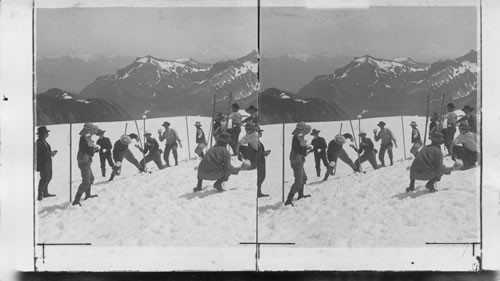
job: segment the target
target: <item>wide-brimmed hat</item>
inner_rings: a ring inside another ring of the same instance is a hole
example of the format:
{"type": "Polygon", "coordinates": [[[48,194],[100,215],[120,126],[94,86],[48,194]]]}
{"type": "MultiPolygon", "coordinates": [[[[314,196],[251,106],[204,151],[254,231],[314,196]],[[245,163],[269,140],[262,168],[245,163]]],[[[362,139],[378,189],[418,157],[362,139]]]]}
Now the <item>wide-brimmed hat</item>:
{"type": "Polygon", "coordinates": [[[314,129],[312,129],[311,135],[316,136],[320,133],[320,130],[314,129]]]}
{"type": "Polygon", "coordinates": [[[360,136],[365,135],[366,137],[367,133],[363,131],[360,131],[358,135],[360,136]]]}
{"type": "Polygon", "coordinates": [[[292,133],[292,135],[297,135],[300,133],[304,134],[305,135],[310,133],[312,128],[311,127],[311,126],[306,124],[306,123],[301,121],[297,123],[296,127],[292,133]]]}
{"type": "Polygon", "coordinates": [[[171,124],[167,121],[166,121],[161,125],[164,126],[170,126],[171,124]]]}
{"type": "Polygon", "coordinates": [[[458,129],[466,130],[470,130],[470,127],[467,121],[463,122],[464,121],[460,122],[458,127],[460,128],[458,129]]]}
{"type": "Polygon", "coordinates": [[[257,129],[256,125],[253,123],[249,122],[245,124],[245,129],[251,131],[256,131],[257,129]]]}
{"type": "Polygon", "coordinates": [[[217,139],[218,142],[221,142],[226,144],[231,142],[232,141],[231,136],[229,133],[225,132],[223,132],[217,139]]]}
{"type": "Polygon", "coordinates": [[[387,124],[383,121],[381,121],[376,125],[379,126],[384,126],[387,124]]]}
{"type": "Polygon", "coordinates": [[[463,109],[461,110],[464,111],[466,110],[473,111],[473,108],[468,105],[465,105],[463,109]]]}
{"type": "Polygon", "coordinates": [[[417,123],[414,121],[413,120],[410,124],[410,126],[417,126],[417,123]]]}
{"type": "Polygon", "coordinates": [[[443,143],[444,141],[443,134],[439,132],[436,132],[430,135],[430,140],[437,143],[443,143]]]}
{"type": "Polygon", "coordinates": [[[86,122],[83,127],[79,134],[80,135],[86,135],[90,133],[92,134],[96,134],[98,132],[99,128],[99,127],[90,122],[86,122]]]}
{"type": "Polygon", "coordinates": [[[334,139],[334,141],[338,144],[342,145],[345,144],[346,140],[346,138],[342,135],[338,134],[340,135],[336,135],[334,139]]]}
{"type": "Polygon", "coordinates": [[[240,106],[236,103],[233,103],[231,107],[234,108],[238,108],[239,110],[240,106]]]}
{"type": "Polygon", "coordinates": [[[47,129],[46,126],[42,126],[37,128],[37,133],[35,134],[40,135],[51,131],[47,129]]]}
{"type": "Polygon", "coordinates": [[[197,126],[201,126],[203,125],[199,122],[201,121],[196,121],[194,125],[197,126]]]}
{"type": "Polygon", "coordinates": [[[131,139],[139,140],[139,136],[137,134],[133,133],[132,133],[128,135],[131,139]]]}
{"type": "Polygon", "coordinates": [[[146,131],[144,134],[144,136],[149,136],[147,135],[151,136],[153,134],[150,132],[146,131]]]}
{"type": "Polygon", "coordinates": [[[256,111],[258,111],[256,107],[252,105],[250,105],[246,110],[247,112],[251,110],[256,111]]]}
{"type": "Polygon", "coordinates": [[[104,134],[106,131],[101,129],[98,129],[97,134],[98,135],[100,136],[104,134]]]}
{"type": "Polygon", "coordinates": [[[120,142],[125,145],[129,145],[130,144],[132,140],[130,136],[126,135],[122,135],[120,138],[120,142]]]}

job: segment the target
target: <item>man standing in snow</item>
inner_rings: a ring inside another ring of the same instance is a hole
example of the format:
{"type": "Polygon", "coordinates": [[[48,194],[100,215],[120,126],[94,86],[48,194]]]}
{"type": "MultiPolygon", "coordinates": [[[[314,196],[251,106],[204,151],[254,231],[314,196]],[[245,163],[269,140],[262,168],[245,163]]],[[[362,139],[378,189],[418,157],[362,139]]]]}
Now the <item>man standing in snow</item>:
{"type": "Polygon", "coordinates": [[[56,156],[57,150],[52,151],[51,148],[46,139],[48,138],[50,131],[44,126],[42,126],[37,129],[38,138],[36,142],[36,155],[37,171],[40,172],[40,178],[38,188],[38,195],[37,200],[41,201],[44,197],[52,197],[56,195],[48,193],[48,185],[52,178],[52,157],[56,156]]]}
{"type": "Polygon", "coordinates": [[[411,149],[410,150],[410,154],[411,152],[415,157],[419,150],[422,145],[422,141],[419,130],[417,129],[417,125],[415,121],[413,121],[409,124],[412,128],[411,138],[411,142],[413,145],[411,149]]]}
{"type": "Polygon", "coordinates": [[[360,146],[357,150],[353,143],[350,145],[356,152],[360,154],[360,158],[356,160],[354,164],[359,172],[360,166],[363,162],[368,161],[375,170],[378,169],[378,165],[376,159],[376,152],[374,148],[374,145],[371,139],[366,136],[368,135],[364,132],[360,132],[359,134],[360,138],[360,146]]]}
{"type": "Polygon", "coordinates": [[[312,147],[313,146],[315,162],[315,166],[318,178],[319,177],[321,176],[321,163],[322,161],[325,166],[327,170],[329,166],[328,161],[326,154],[327,145],[325,140],[324,138],[319,136],[320,130],[313,129],[311,133],[311,134],[314,138],[311,142],[312,147]]]}
{"type": "Polygon", "coordinates": [[[177,148],[178,144],[182,149],[182,144],[180,139],[178,136],[177,132],[172,128],[170,128],[170,123],[166,121],[161,125],[166,129],[164,130],[163,134],[161,129],[158,130],[160,142],[164,140],[165,140],[165,145],[164,158],[167,167],[170,167],[169,159],[170,153],[171,150],[177,167],[178,163],[178,157],[177,148]]]}
{"type": "Polygon", "coordinates": [[[212,132],[212,135],[215,140],[217,140],[221,134],[225,131],[224,128],[223,124],[222,124],[224,120],[224,115],[220,112],[215,115],[214,120],[212,132]]]}
{"type": "Polygon", "coordinates": [[[99,128],[88,121],[86,124],[85,122],[83,129],[79,132],[80,136],[79,147],[77,157],[78,166],[81,172],[82,182],[79,186],[72,205],[79,205],[81,206],[80,202],[81,196],[85,193],[85,200],[90,198],[97,197],[97,195],[91,195],[91,186],[94,181],[94,176],[91,168],[92,160],[94,153],[100,149],[98,145],[94,144],[92,137],[94,135],[98,132],[99,128]]]}
{"type": "Polygon", "coordinates": [[[447,114],[445,115],[446,127],[442,131],[443,136],[444,140],[444,144],[450,155],[452,154],[451,145],[452,142],[454,138],[456,131],[457,116],[455,112],[454,113],[455,107],[453,103],[449,103],[447,106],[447,114]]]}
{"type": "Polygon", "coordinates": [[[329,142],[327,152],[327,157],[329,162],[329,166],[322,181],[326,181],[328,179],[329,175],[333,174],[334,167],[337,165],[338,158],[340,158],[343,162],[347,164],[352,168],[354,172],[359,172],[359,170],[350,158],[346,152],[343,148],[343,146],[346,142],[346,138],[347,139],[353,140],[353,136],[348,133],[342,134],[344,135],[339,134],[334,137],[334,139],[329,142]]]}
{"type": "Polygon", "coordinates": [[[439,120],[439,114],[436,112],[434,112],[430,118],[429,131],[428,137],[429,135],[429,137],[436,132],[440,132],[442,128],[442,126],[439,120]]]}
{"type": "Polygon", "coordinates": [[[108,163],[112,168],[114,165],[111,154],[112,148],[112,144],[109,138],[108,138],[104,136],[105,130],[103,130],[99,129],[97,134],[99,138],[96,143],[100,146],[99,154],[102,176],[106,178],[106,161],[108,161],[108,163]]]}
{"type": "Polygon", "coordinates": [[[311,132],[311,127],[304,122],[299,122],[293,132],[292,144],[289,158],[291,166],[293,170],[294,178],[294,182],[290,189],[285,205],[292,205],[293,207],[292,201],[295,194],[298,193],[298,200],[309,197],[312,195],[304,195],[304,186],[307,181],[307,176],[304,169],[305,158],[309,151],[313,149],[312,145],[308,145],[304,137],[311,132]]]}
{"type": "Polygon", "coordinates": [[[231,121],[231,127],[227,131],[231,136],[231,141],[230,145],[232,149],[233,153],[233,155],[236,155],[236,146],[238,142],[240,133],[241,133],[241,123],[242,117],[240,113],[239,112],[240,106],[236,103],[234,103],[231,108],[233,112],[229,114],[228,118],[228,122],[231,121]]]}
{"type": "Polygon", "coordinates": [[[144,170],[142,166],[129,149],[128,147],[132,141],[132,139],[139,140],[139,137],[133,133],[129,135],[122,135],[119,140],[114,143],[113,153],[113,157],[115,162],[111,176],[109,181],[112,181],[116,175],[120,175],[121,171],[121,168],[123,164],[123,159],[125,159],[134,165],[139,171],[139,172],[143,172],[144,170]]]}
{"type": "Polygon", "coordinates": [[[438,181],[440,181],[442,175],[449,172],[447,170],[443,165],[443,155],[440,146],[444,141],[443,136],[439,131],[430,136],[431,144],[421,149],[421,150],[416,156],[410,168],[410,186],[406,190],[406,192],[415,191],[415,180],[427,180],[426,188],[432,192],[436,191],[434,184],[438,181]]]}
{"type": "Polygon", "coordinates": [[[241,138],[236,148],[237,154],[241,161],[241,158],[249,160],[251,164],[249,170],[257,169],[257,197],[267,197],[268,195],[262,193],[261,188],[263,182],[265,178],[265,158],[269,153],[271,151],[265,151],[263,144],[258,140],[262,135],[262,131],[252,123],[246,123],[245,126],[246,135],[241,138]]]}
{"type": "Polygon", "coordinates": [[[145,132],[144,135],[146,139],[145,142],[144,149],[142,149],[138,144],[134,145],[146,156],[140,161],[140,165],[145,172],[146,165],[145,167],[145,165],[151,161],[155,161],[154,162],[160,170],[166,168],[166,166],[162,164],[161,155],[158,142],[157,143],[156,139],[152,138],[152,134],[149,132],[145,132]]]}
{"type": "Polygon", "coordinates": [[[195,124],[196,130],[196,134],[195,138],[196,140],[197,146],[195,149],[195,153],[201,158],[203,158],[204,154],[204,151],[203,151],[207,144],[206,137],[205,139],[205,134],[202,128],[200,127],[202,126],[200,122],[196,120],[195,124]]]}
{"type": "Polygon", "coordinates": [[[469,105],[465,105],[463,109],[461,110],[466,114],[457,121],[460,123],[467,122],[470,128],[470,132],[475,133],[477,133],[477,128],[476,130],[477,125],[475,116],[472,114],[473,108],[472,109],[469,105]]]}
{"type": "Polygon", "coordinates": [[[455,160],[455,158],[461,159],[463,161],[463,165],[462,170],[465,170],[474,167],[479,157],[479,148],[477,142],[477,138],[476,134],[470,131],[469,125],[465,122],[459,124],[459,130],[460,134],[453,140],[450,146],[452,153],[452,159],[455,160]]]}
{"type": "Polygon", "coordinates": [[[231,135],[227,133],[222,133],[216,141],[215,145],[209,149],[199,164],[197,176],[198,180],[197,185],[193,190],[195,192],[202,191],[202,184],[203,180],[208,180],[215,181],[214,188],[219,192],[225,191],[222,187],[222,183],[228,180],[231,174],[238,174],[243,167],[239,168],[233,167],[231,164],[231,155],[227,148],[227,144],[231,143],[231,135]]]}
{"type": "Polygon", "coordinates": [[[381,145],[379,153],[379,161],[381,162],[381,166],[385,168],[385,163],[384,159],[385,157],[385,153],[387,150],[389,157],[391,167],[393,164],[393,154],[392,149],[394,145],[397,149],[397,145],[396,140],[391,130],[387,128],[385,128],[386,123],[382,121],[381,121],[376,125],[380,127],[380,133],[379,131],[377,135],[377,129],[373,130],[374,134],[374,138],[376,142],[380,140],[381,140],[381,145]]]}

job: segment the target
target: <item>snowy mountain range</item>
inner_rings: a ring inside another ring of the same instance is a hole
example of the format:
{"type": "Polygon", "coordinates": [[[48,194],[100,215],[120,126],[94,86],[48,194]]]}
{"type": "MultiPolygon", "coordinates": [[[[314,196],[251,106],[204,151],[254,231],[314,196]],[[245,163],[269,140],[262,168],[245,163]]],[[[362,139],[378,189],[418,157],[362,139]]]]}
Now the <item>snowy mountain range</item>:
{"type": "Polygon", "coordinates": [[[151,56],[139,57],[126,67],[120,69],[113,75],[101,76],[82,90],[80,94],[84,98],[98,97],[114,102],[122,107],[133,116],[139,116],[146,112],[151,116],[172,116],[182,114],[190,114],[194,112],[207,115],[211,114],[212,109],[210,105],[215,94],[219,100],[225,100],[230,92],[234,101],[247,97],[258,91],[257,73],[258,69],[258,53],[254,51],[239,59],[218,62],[214,64],[201,63],[191,59],[164,60],[151,56]]]}
{"type": "Polygon", "coordinates": [[[445,102],[453,102],[459,106],[466,104],[476,106],[477,92],[477,52],[472,50],[464,56],[451,60],[439,61],[431,64],[419,63],[408,58],[386,59],[375,58],[368,55],[356,57],[349,63],[330,74],[317,76],[298,91],[298,95],[305,97],[319,97],[333,104],[339,105],[353,117],[364,112],[365,117],[398,115],[403,114],[425,114],[427,93],[431,95],[431,110],[440,111],[442,93],[445,92],[445,102]]]}
{"type": "Polygon", "coordinates": [[[66,123],[81,123],[89,121],[93,122],[104,121],[115,121],[131,119],[131,116],[119,106],[102,99],[83,99],[78,95],[58,89],[54,88],[36,96],[36,115],[37,125],[44,125],[66,123]]]}

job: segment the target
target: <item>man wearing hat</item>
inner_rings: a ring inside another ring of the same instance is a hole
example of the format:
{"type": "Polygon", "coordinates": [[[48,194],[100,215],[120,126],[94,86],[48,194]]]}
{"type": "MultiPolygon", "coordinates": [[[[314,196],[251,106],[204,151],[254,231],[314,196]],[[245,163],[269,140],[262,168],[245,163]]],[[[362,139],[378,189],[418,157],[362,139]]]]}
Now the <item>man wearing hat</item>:
{"type": "Polygon", "coordinates": [[[292,201],[295,194],[298,193],[298,200],[309,197],[312,195],[304,195],[304,186],[307,181],[307,176],[305,172],[304,166],[305,160],[306,155],[313,149],[313,145],[308,145],[304,137],[311,132],[311,127],[304,122],[298,122],[296,127],[292,133],[293,137],[289,159],[294,176],[294,182],[291,187],[286,201],[284,205],[292,205],[293,207],[292,201]]]}
{"type": "Polygon", "coordinates": [[[113,158],[115,162],[111,176],[109,180],[112,181],[116,175],[121,175],[121,170],[123,163],[123,159],[125,159],[134,165],[140,172],[144,171],[143,167],[135,157],[128,147],[132,143],[132,139],[139,140],[139,138],[137,134],[132,133],[128,135],[123,135],[114,143],[113,154],[113,158]]]}
{"type": "Polygon", "coordinates": [[[217,140],[221,134],[225,131],[226,131],[223,124],[225,118],[223,114],[219,112],[215,115],[213,124],[212,129],[212,135],[215,140],[217,140]]]}
{"type": "Polygon", "coordinates": [[[79,149],[78,148],[77,158],[78,166],[81,172],[82,182],[79,186],[72,205],[81,205],[80,202],[81,196],[85,193],[85,200],[90,198],[97,197],[97,195],[91,195],[91,186],[94,181],[94,176],[92,172],[91,165],[93,161],[93,155],[101,148],[92,140],[92,136],[97,134],[99,128],[95,125],[89,122],[85,123],[83,128],[80,132],[79,149]]]}
{"type": "Polygon", "coordinates": [[[265,151],[263,145],[259,140],[262,135],[262,130],[252,123],[246,123],[245,126],[246,135],[240,139],[236,148],[236,151],[240,161],[242,158],[250,161],[250,166],[249,170],[257,169],[257,189],[258,187],[257,196],[260,197],[267,197],[268,195],[262,193],[261,188],[263,182],[265,178],[265,157],[270,153],[265,151]]]}
{"type": "Polygon", "coordinates": [[[260,125],[259,120],[258,111],[256,107],[252,105],[250,105],[245,111],[251,115],[242,121],[242,123],[252,122],[253,123],[258,127],[260,125]]]}
{"type": "Polygon", "coordinates": [[[197,146],[195,149],[195,153],[201,158],[203,158],[204,154],[204,151],[203,151],[207,144],[207,141],[205,137],[205,134],[202,128],[201,127],[202,125],[199,120],[195,122],[196,131],[196,135],[195,139],[196,139],[197,146]]]}
{"type": "Polygon", "coordinates": [[[100,146],[99,154],[101,167],[102,176],[106,178],[106,161],[108,161],[108,163],[112,168],[114,165],[111,154],[112,148],[112,144],[109,138],[108,138],[104,136],[105,130],[99,129],[97,133],[98,137],[99,137],[96,143],[100,146]]]}
{"type": "Polygon", "coordinates": [[[353,137],[350,133],[346,133],[344,134],[339,134],[334,137],[334,139],[329,142],[327,152],[327,156],[329,163],[330,163],[323,179],[323,182],[327,180],[329,176],[333,174],[333,171],[337,163],[338,158],[342,159],[341,160],[352,168],[354,172],[359,172],[359,170],[350,158],[346,152],[343,148],[343,146],[346,142],[346,139],[350,139],[352,141],[353,137]]]}
{"type": "Polygon", "coordinates": [[[360,167],[360,166],[363,162],[368,161],[375,170],[379,168],[376,159],[376,150],[374,149],[374,145],[371,139],[366,136],[368,135],[364,132],[360,132],[359,134],[360,140],[359,150],[358,148],[357,150],[353,143],[350,145],[356,152],[360,154],[360,158],[356,160],[354,164],[359,171],[360,167]]]}
{"type": "Polygon", "coordinates": [[[410,125],[412,129],[411,138],[411,142],[413,145],[411,149],[410,150],[410,154],[411,152],[415,157],[419,150],[422,145],[422,141],[420,133],[418,129],[417,128],[417,123],[414,121],[413,120],[410,124],[410,125]]]}
{"type": "Polygon", "coordinates": [[[48,193],[48,185],[52,178],[52,157],[57,154],[57,150],[52,151],[50,146],[46,139],[48,138],[50,131],[44,126],[42,126],[37,129],[38,138],[36,142],[36,155],[37,171],[40,172],[40,178],[38,188],[38,195],[37,199],[40,201],[46,197],[52,197],[56,195],[48,193]]]}
{"type": "Polygon", "coordinates": [[[134,145],[146,156],[140,161],[140,165],[145,172],[146,168],[146,164],[150,162],[150,161],[154,161],[154,162],[160,170],[166,168],[166,166],[162,164],[161,156],[161,152],[159,148],[159,145],[156,139],[153,138],[151,133],[149,132],[145,132],[144,135],[146,139],[144,145],[144,149],[142,149],[138,144],[134,145]]]}
{"type": "Polygon", "coordinates": [[[311,135],[315,138],[310,142],[313,147],[315,162],[315,166],[318,178],[319,177],[321,176],[321,164],[320,162],[322,161],[326,168],[327,170],[329,166],[328,161],[326,154],[327,146],[326,142],[324,138],[319,136],[320,130],[314,129],[313,129],[311,133],[311,135]]]}
{"type": "Polygon", "coordinates": [[[159,140],[160,142],[164,140],[165,140],[165,149],[164,154],[163,156],[167,167],[170,167],[169,159],[170,153],[171,150],[177,167],[178,163],[178,157],[177,148],[178,144],[182,149],[182,144],[180,139],[178,136],[177,132],[172,128],[170,128],[170,123],[166,121],[162,125],[165,129],[162,134],[162,132],[160,128],[158,131],[159,135],[159,140]]]}
{"type": "Polygon", "coordinates": [[[233,167],[231,164],[231,155],[227,148],[227,144],[231,141],[231,135],[225,132],[216,140],[216,144],[208,150],[198,166],[197,178],[198,178],[197,186],[193,189],[194,193],[202,190],[202,184],[203,180],[208,180],[215,181],[214,188],[219,192],[225,191],[222,187],[222,183],[228,180],[231,174],[238,174],[243,167],[239,168],[233,167]]]}
{"type": "Polygon", "coordinates": [[[241,132],[241,127],[242,117],[240,113],[239,112],[240,106],[236,103],[234,103],[231,108],[232,110],[228,117],[228,123],[230,120],[231,124],[231,129],[230,127],[227,131],[231,136],[231,142],[229,145],[231,146],[233,153],[233,155],[237,155],[236,152],[236,148],[239,138],[239,136],[241,132]]]}
{"type": "Polygon", "coordinates": [[[430,136],[431,144],[421,149],[419,153],[416,156],[410,168],[410,184],[406,191],[409,192],[415,190],[415,180],[427,180],[426,187],[430,192],[436,191],[434,184],[438,181],[440,181],[442,175],[450,171],[443,166],[443,155],[440,146],[444,141],[442,133],[436,132],[430,136]]]}
{"type": "Polygon", "coordinates": [[[460,134],[451,142],[450,148],[452,152],[452,159],[455,160],[455,158],[461,159],[463,161],[463,165],[462,170],[465,170],[474,167],[479,157],[479,148],[477,142],[477,135],[470,131],[469,125],[465,122],[461,122],[459,125],[459,130],[460,134]]]}
{"type": "Polygon", "coordinates": [[[390,162],[391,167],[393,164],[393,154],[392,149],[394,145],[397,149],[397,145],[396,140],[391,130],[387,128],[385,128],[386,123],[382,121],[381,121],[376,125],[380,127],[380,130],[377,135],[377,129],[373,130],[374,134],[374,138],[376,142],[380,140],[381,140],[381,144],[379,154],[379,161],[381,162],[381,166],[385,168],[385,160],[384,162],[385,154],[386,150],[389,156],[390,162]]]}
{"type": "Polygon", "coordinates": [[[430,118],[429,131],[428,137],[429,135],[429,137],[436,132],[440,132],[442,128],[442,126],[439,120],[439,114],[436,112],[434,112],[430,118]]]}
{"type": "Polygon", "coordinates": [[[470,132],[475,133],[477,133],[476,125],[477,126],[475,115],[474,117],[474,114],[472,114],[473,108],[468,105],[465,105],[463,109],[461,110],[466,114],[458,120],[459,123],[463,122],[467,122],[470,128],[470,132]]]}
{"type": "Polygon", "coordinates": [[[452,154],[452,152],[451,147],[450,147],[455,135],[456,131],[457,115],[454,111],[455,107],[453,103],[449,103],[447,106],[447,111],[449,111],[445,114],[444,119],[446,123],[446,128],[443,129],[442,132],[444,140],[444,144],[450,155],[452,154]]]}

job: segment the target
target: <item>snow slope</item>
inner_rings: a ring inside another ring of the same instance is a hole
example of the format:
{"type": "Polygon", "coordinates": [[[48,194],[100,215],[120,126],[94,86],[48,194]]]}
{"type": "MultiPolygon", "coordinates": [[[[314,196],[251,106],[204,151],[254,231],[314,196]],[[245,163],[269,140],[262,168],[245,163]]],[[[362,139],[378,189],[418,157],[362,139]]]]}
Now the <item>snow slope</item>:
{"type": "MultiPolygon", "coordinates": [[[[335,175],[326,182],[320,182],[321,178],[316,177],[313,156],[307,156],[305,168],[309,179],[304,191],[313,197],[294,202],[295,207],[284,207],[282,201],[282,125],[265,125],[261,141],[271,152],[267,159],[267,177],[262,190],[272,196],[258,200],[259,242],[295,242],[297,247],[426,247],[425,242],[469,242],[478,240],[478,204],[479,168],[456,172],[444,177],[437,187],[438,193],[428,193],[424,187],[425,182],[417,181],[417,191],[409,194],[403,192],[408,185],[410,160],[404,160],[401,121],[400,117],[387,118],[362,120],[361,127],[373,139],[372,131],[380,120],[384,120],[395,135],[399,146],[394,149],[395,166],[373,171],[368,162],[362,165],[367,174],[354,174],[346,164],[340,161],[335,175]]],[[[255,185],[256,171],[246,171],[231,177],[225,186],[226,192],[216,194],[212,188],[213,182],[204,182],[204,190],[196,195],[191,192],[196,183],[196,166],[199,160],[189,160],[185,117],[148,119],[146,126],[157,139],[157,131],[165,119],[169,121],[182,139],[184,147],[179,150],[179,166],[159,171],[150,163],[151,174],[138,174],[137,169],[125,161],[122,174],[110,183],[103,183],[106,179],[100,176],[98,156],[94,157],[93,170],[97,181],[92,190],[100,197],[82,202],[82,207],[71,206],[69,202],[69,166],[68,125],[50,126],[49,144],[59,152],[54,160],[54,178],[48,190],[58,196],[37,202],[38,242],[53,243],[88,242],[100,246],[186,246],[233,247],[242,242],[255,241],[256,215],[255,185]]],[[[321,129],[321,134],[328,142],[338,133],[342,122],[344,132],[352,133],[348,121],[312,123],[313,128],[321,129]]],[[[285,124],[285,198],[293,181],[293,176],[288,159],[291,142],[291,132],[296,124],[285,124]]],[[[410,122],[415,120],[424,135],[425,119],[420,117],[404,117],[406,151],[410,149],[410,122]]],[[[124,122],[97,124],[107,130],[106,134],[114,142],[124,130],[124,122]]],[[[194,121],[200,120],[208,136],[210,118],[188,117],[191,151],[194,151],[194,121]]],[[[80,182],[79,171],[73,158],[73,197],[80,182]]],[[[76,157],[78,133],[82,125],[78,124],[73,129],[73,157],[76,157]]],[[[353,161],[358,156],[346,143],[345,148],[353,161]]],[[[128,132],[136,132],[135,124],[128,121],[128,132]]],[[[138,160],[142,157],[138,150],[131,147],[138,160]]],[[[356,119],[353,124],[357,135],[358,123],[356,119]]],[[[138,123],[142,132],[142,119],[138,123]]]]}
{"type": "MultiPolygon", "coordinates": [[[[196,194],[191,193],[197,182],[195,169],[199,160],[189,160],[187,145],[185,117],[147,119],[146,127],[157,140],[157,131],[167,119],[179,135],[184,145],[179,151],[179,166],[158,171],[153,162],[148,164],[152,174],[140,174],[129,162],[124,161],[121,175],[116,177],[112,183],[104,183],[108,179],[101,177],[99,159],[96,154],[92,167],[96,180],[92,189],[99,197],[82,202],[82,207],[72,206],[69,202],[69,125],[49,126],[50,134],[48,140],[52,147],[59,151],[54,160],[54,178],[49,186],[49,191],[58,196],[38,202],[38,242],[53,243],[77,243],[89,242],[93,245],[104,246],[238,246],[239,242],[255,240],[255,214],[256,210],[255,193],[256,173],[243,172],[237,177],[231,177],[224,187],[229,191],[217,194],[212,187],[213,182],[205,181],[203,185],[204,190],[196,194]]],[[[83,126],[77,123],[73,129],[73,197],[81,180],[76,163],[78,133],[83,126]]],[[[106,130],[106,135],[114,142],[124,132],[125,122],[113,122],[96,125],[106,130]]],[[[210,118],[188,117],[191,151],[194,151],[195,120],[201,121],[208,138],[210,118]]],[[[137,159],[142,159],[142,154],[133,145],[129,146],[137,159]]],[[[135,122],[128,122],[128,133],[136,132],[135,122]]],[[[138,124],[142,135],[143,122],[139,119],[138,124]]],[[[164,143],[160,143],[160,147],[164,147],[164,143]]]]}
{"type": "MultiPolygon", "coordinates": [[[[309,183],[305,186],[305,193],[313,196],[299,201],[294,201],[295,207],[283,207],[281,178],[282,164],[282,149],[281,145],[282,125],[272,125],[266,127],[261,141],[272,151],[268,158],[267,165],[268,177],[262,188],[272,196],[259,200],[259,239],[264,242],[268,241],[293,242],[300,247],[426,247],[425,242],[463,242],[478,241],[478,215],[479,209],[477,197],[479,184],[479,168],[463,171],[457,171],[448,176],[444,176],[437,186],[438,192],[430,193],[425,190],[425,181],[416,181],[417,192],[406,194],[405,189],[409,183],[409,170],[412,160],[404,160],[401,121],[400,117],[362,120],[361,127],[373,141],[372,131],[380,120],[384,120],[395,135],[399,147],[394,149],[395,166],[374,171],[368,162],[362,163],[366,174],[354,174],[346,164],[339,160],[336,175],[323,182],[316,176],[314,158],[312,153],[306,158],[305,168],[309,183]]],[[[288,160],[294,124],[287,124],[285,130],[285,200],[293,181],[293,175],[288,160]]],[[[321,129],[321,135],[329,142],[340,129],[340,122],[311,123],[312,127],[321,129]]],[[[425,118],[404,117],[404,124],[407,152],[410,148],[409,142],[411,130],[409,124],[413,119],[417,122],[422,135],[424,134],[425,118]]],[[[353,160],[358,159],[355,151],[348,146],[349,142],[343,147],[353,160]]],[[[352,133],[349,122],[344,121],[342,131],[352,133]]],[[[358,120],[353,121],[354,130],[358,133],[358,120]]],[[[375,148],[379,148],[380,144],[375,142],[375,148]]],[[[326,170],[322,166],[322,177],[326,170]]],[[[386,164],[390,163],[386,154],[386,164]]]]}

